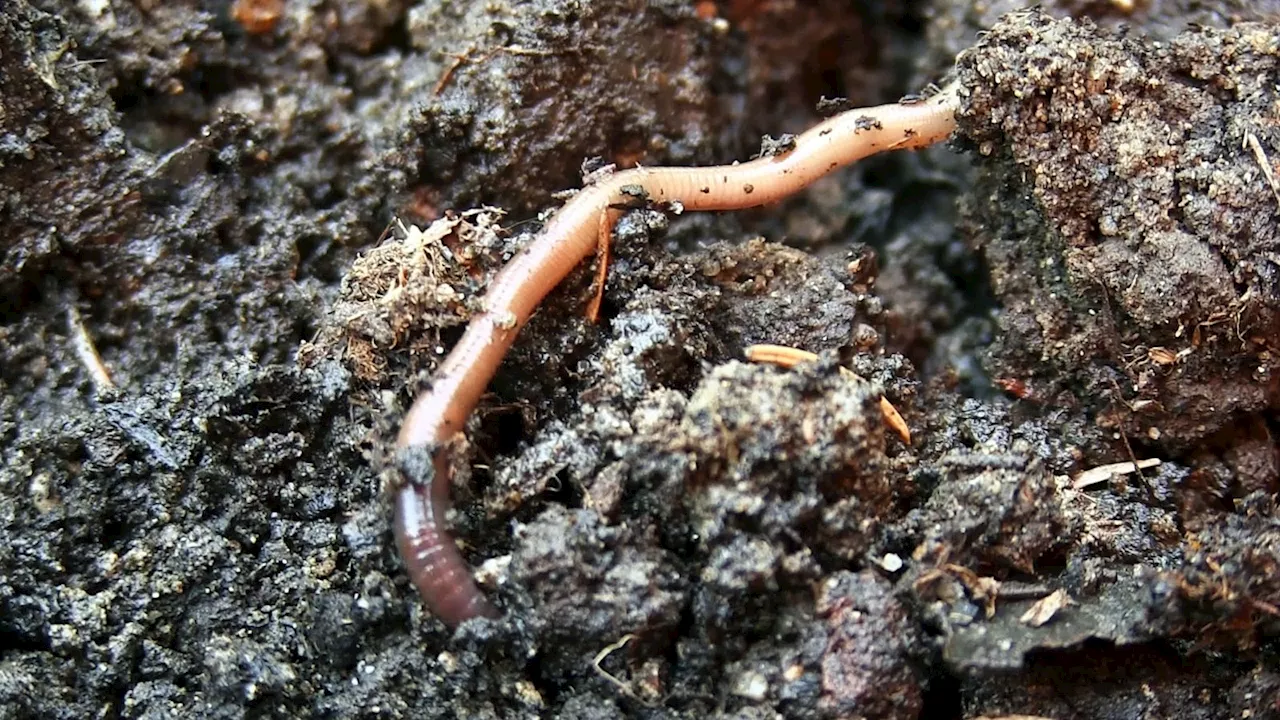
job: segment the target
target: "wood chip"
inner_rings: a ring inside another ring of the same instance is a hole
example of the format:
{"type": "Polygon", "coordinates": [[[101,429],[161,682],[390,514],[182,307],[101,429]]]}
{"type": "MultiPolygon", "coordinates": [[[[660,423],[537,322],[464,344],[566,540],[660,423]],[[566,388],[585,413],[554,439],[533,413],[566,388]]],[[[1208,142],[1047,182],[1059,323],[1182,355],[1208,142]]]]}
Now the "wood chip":
{"type": "Polygon", "coordinates": [[[115,387],[109,371],[103,362],[78,310],[73,306],[69,306],[67,310],[68,327],[72,348],[78,360],[85,368],[96,389],[100,392],[111,389],[115,387]]]}
{"type": "Polygon", "coordinates": [[[1252,151],[1272,191],[1278,205],[1280,205],[1280,185],[1277,181],[1273,168],[1260,142],[1252,131],[1247,131],[1244,140],[1244,146],[1252,151]]]}
{"type": "Polygon", "coordinates": [[[1145,469],[1158,466],[1163,462],[1159,459],[1152,458],[1132,462],[1122,462],[1098,466],[1082,472],[1072,479],[1072,487],[1078,490],[1094,485],[1107,482],[1115,476],[1129,474],[1141,469],[1145,469]]]}
{"type": "Polygon", "coordinates": [[[1072,602],[1065,590],[1059,589],[1035,603],[1019,618],[1022,623],[1038,628],[1049,622],[1057,613],[1061,609],[1072,602]]]}

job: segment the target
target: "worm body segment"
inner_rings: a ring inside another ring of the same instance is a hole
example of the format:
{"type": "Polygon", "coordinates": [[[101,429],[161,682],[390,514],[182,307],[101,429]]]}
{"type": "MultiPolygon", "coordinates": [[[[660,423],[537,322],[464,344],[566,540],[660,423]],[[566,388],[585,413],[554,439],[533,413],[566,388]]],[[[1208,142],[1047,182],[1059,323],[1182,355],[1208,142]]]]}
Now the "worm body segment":
{"type": "Polygon", "coordinates": [[[678,203],[690,211],[742,209],[772,203],[797,192],[836,169],[885,150],[919,148],[945,140],[954,129],[957,99],[953,88],[923,102],[851,110],[824,121],[797,137],[793,148],[782,154],[726,166],[637,168],[618,172],[578,193],[551,217],[540,235],[509,262],[494,278],[483,300],[483,309],[469,324],[462,337],[437,370],[430,387],[417,398],[401,424],[397,448],[435,448],[430,488],[411,483],[396,491],[394,534],[409,575],[432,612],[451,627],[473,617],[497,614],[475,584],[470,571],[446,529],[452,459],[443,447],[464,425],[515,338],[543,298],[595,249],[602,216],[611,226],[628,196],[622,189],[642,186],[651,202],[678,203]]]}

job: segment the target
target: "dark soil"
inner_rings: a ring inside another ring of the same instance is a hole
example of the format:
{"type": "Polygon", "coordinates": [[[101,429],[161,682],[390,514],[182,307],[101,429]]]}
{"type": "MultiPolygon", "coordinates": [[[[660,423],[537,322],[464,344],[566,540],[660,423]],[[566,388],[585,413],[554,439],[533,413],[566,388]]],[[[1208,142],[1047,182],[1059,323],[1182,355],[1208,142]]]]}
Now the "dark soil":
{"type": "Polygon", "coordinates": [[[1280,184],[1280,4],[1266,0],[1053,0],[1028,13],[1016,2],[819,0],[446,2],[0,0],[0,448],[0,718],[211,717],[707,718],[1280,717],[1280,184]],[[423,609],[390,542],[387,449],[400,415],[467,320],[493,271],[537,231],[539,214],[599,165],[723,163],[758,152],[762,134],[800,131],[817,117],[820,96],[884,103],[945,75],[962,49],[955,73],[965,91],[960,131],[950,148],[872,159],[779,206],[746,213],[672,218],[642,209],[620,221],[600,324],[582,319],[593,267],[574,274],[527,327],[469,427],[454,494],[456,534],[503,617],[448,630],[423,609]],[[791,344],[821,356],[790,371],[744,362],[752,343],[791,344]],[[1161,464],[1084,483],[1087,469],[1151,457],[1161,464]],[[911,445],[884,428],[882,394],[906,417],[911,445]]]}

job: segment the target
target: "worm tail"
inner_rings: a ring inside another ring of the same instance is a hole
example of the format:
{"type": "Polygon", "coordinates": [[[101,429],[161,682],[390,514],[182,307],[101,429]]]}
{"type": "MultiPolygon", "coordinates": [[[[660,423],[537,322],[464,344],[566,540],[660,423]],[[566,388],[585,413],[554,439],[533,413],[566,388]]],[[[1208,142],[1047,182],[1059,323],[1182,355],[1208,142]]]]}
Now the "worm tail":
{"type": "Polygon", "coordinates": [[[431,612],[452,628],[474,617],[497,617],[497,611],[485,598],[473,580],[470,570],[445,527],[448,496],[448,476],[437,476],[431,485],[442,487],[439,491],[408,484],[397,491],[395,502],[394,535],[408,574],[431,612]]]}

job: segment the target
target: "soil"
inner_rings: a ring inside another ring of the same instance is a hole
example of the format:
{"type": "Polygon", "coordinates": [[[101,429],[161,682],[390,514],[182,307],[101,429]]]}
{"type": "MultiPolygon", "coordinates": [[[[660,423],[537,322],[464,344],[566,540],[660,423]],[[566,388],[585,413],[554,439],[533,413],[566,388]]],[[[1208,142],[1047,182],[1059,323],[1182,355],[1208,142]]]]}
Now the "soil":
{"type": "Polygon", "coordinates": [[[201,2],[6,0],[0,13],[0,385],[0,718],[179,717],[742,718],[1280,718],[1280,183],[1280,4],[1271,0],[1051,0],[1030,11],[1015,0],[452,1],[246,0],[201,2]],[[762,135],[799,131],[820,116],[820,97],[884,103],[951,73],[963,89],[959,132],[947,148],[873,158],[778,206],[744,213],[673,217],[641,208],[619,222],[600,323],[582,318],[595,268],[584,264],[526,327],[470,424],[457,472],[453,528],[502,616],[448,629],[423,609],[390,542],[388,447],[401,414],[471,315],[492,273],[535,234],[545,211],[602,165],[724,163],[760,152],[762,135]],[[754,343],[791,344],[820,356],[789,371],[744,360],[754,343]],[[882,396],[906,418],[910,443],[885,428],[882,396]]]}

